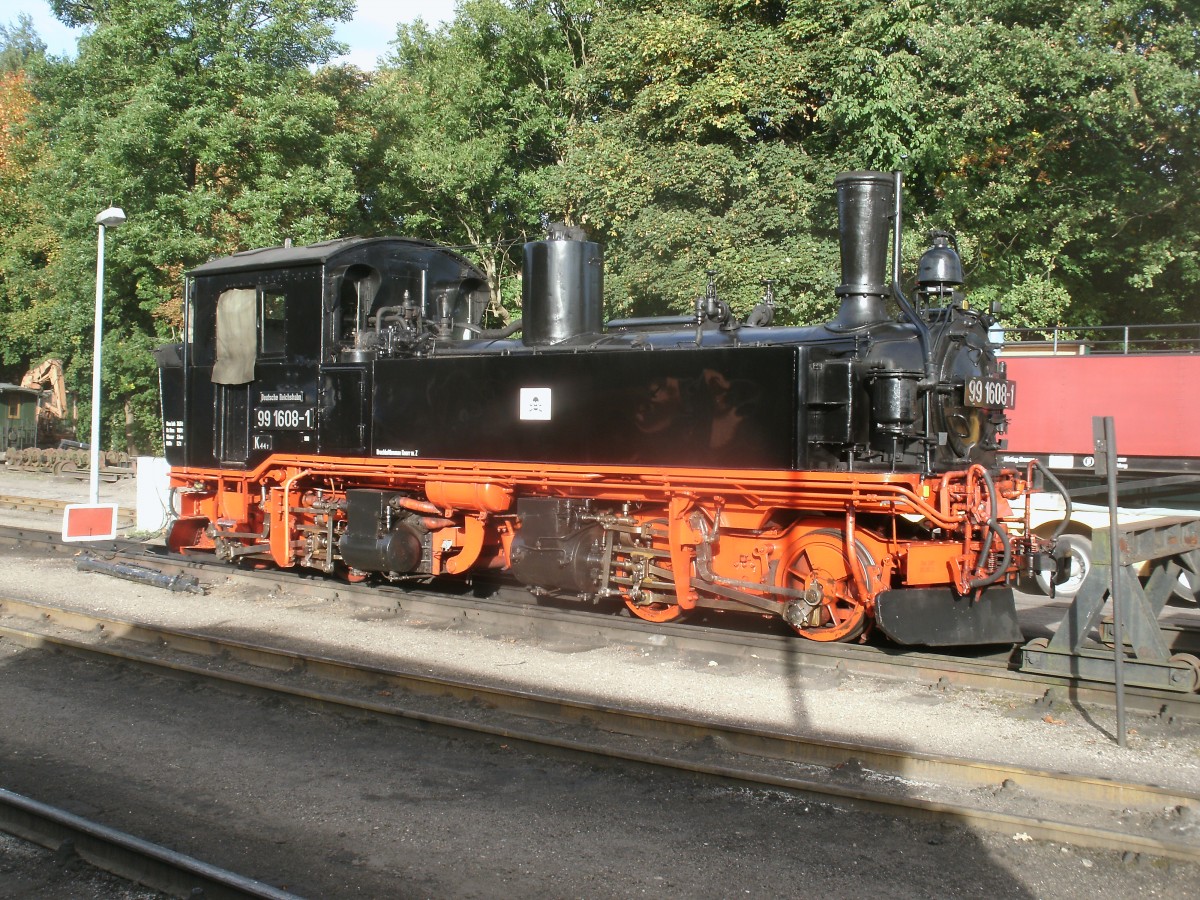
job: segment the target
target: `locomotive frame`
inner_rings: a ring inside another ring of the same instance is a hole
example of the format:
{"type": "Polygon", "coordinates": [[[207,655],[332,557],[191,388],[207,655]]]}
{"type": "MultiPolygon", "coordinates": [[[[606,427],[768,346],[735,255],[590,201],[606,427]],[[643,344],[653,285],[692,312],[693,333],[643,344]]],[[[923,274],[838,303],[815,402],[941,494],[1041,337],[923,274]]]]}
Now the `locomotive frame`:
{"type": "Polygon", "coordinates": [[[185,341],[159,350],[166,452],[179,509],[167,541],[172,550],[285,567],[304,566],[358,580],[424,581],[501,570],[538,593],[592,602],[613,598],[643,619],[663,623],[702,607],[783,617],[803,638],[852,641],[876,626],[898,643],[936,646],[1019,642],[1011,580],[1044,547],[1012,516],[1007,502],[1029,491],[1030,474],[995,466],[1011,385],[986,341],[990,315],[970,310],[958,292],[962,269],[946,235],[936,235],[918,270],[919,298],[912,304],[899,289],[900,178],[882,173],[848,173],[837,179],[842,263],[841,309],[832,323],[804,328],[773,326],[771,291],[744,324],[736,321],[711,286],[691,316],[602,322],[602,259],[599,246],[564,231],[525,246],[522,322],[496,333],[479,327],[486,295],[483,273],[454,251],[406,238],[355,239],[254,251],[212,261],[188,273],[185,341]],[[885,275],[889,229],[893,236],[893,279],[885,275]]]}

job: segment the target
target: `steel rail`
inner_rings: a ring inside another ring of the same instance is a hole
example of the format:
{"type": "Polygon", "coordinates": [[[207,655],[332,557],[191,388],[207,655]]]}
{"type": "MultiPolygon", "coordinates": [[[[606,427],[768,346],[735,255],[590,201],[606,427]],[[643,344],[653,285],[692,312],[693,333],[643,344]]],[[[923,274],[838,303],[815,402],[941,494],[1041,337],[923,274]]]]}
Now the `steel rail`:
{"type": "Polygon", "coordinates": [[[72,852],[97,868],[150,888],[179,897],[203,896],[207,900],[246,900],[251,897],[266,900],[299,900],[297,895],[235,873],[10,791],[0,789],[0,829],[46,848],[60,852],[72,852]]]}
{"type": "MultiPolygon", "coordinates": [[[[11,495],[0,495],[0,509],[8,509],[38,513],[56,514],[61,516],[69,502],[50,498],[35,498],[11,495]]],[[[134,517],[127,509],[118,508],[117,518],[119,527],[126,528],[134,525],[134,517]]]]}
{"type": "MultiPolygon", "coordinates": [[[[238,570],[214,559],[184,558],[154,552],[147,556],[142,545],[136,545],[130,560],[151,564],[166,572],[233,579],[245,583],[279,586],[302,595],[343,600],[404,611],[437,621],[486,624],[517,634],[532,634],[536,637],[561,638],[564,632],[576,637],[745,661],[780,671],[792,671],[798,666],[887,679],[918,680],[943,689],[951,687],[1003,692],[1032,700],[1062,698],[1076,704],[1108,709],[1114,705],[1113,687],[1109,684],[1073,681],[1052,675],[1020,672],[1016,667],[1013,654],[968,657],[911,649],[897,655],[894,648],[855,644],[804,641],[792,634],[774,635],[701,626],[693,623],[648,623],[581,608],[540,607],[531,603],[524,589],[515,592],[520,600],[473,597],[467,599],[429,589],[420,590],[339,582],[316,575],[278,570],[238,570]]],[[[1127,687],[1126,707],[1143,715],[1200,720],[1200,695],[1127,687]]]]}
{"type": "MultiPolygon", "coordinates": [[[[798,669],[835,670],[843,674],[923,683],[940,689],[961,688],[1007,693],[1017,697],[1109,709],[1115,702],[1112,685],[1017,671],[1010,656],[973,658],[912,650],[897,655],[893,649],[868,645],[812,642],[789,635],[768,635],[678,623],[647,623],[583,609],[560,609],[533,605],[522,590],[521,601],[472,596],[466,598],[430,590],[340,582],[314,573],[277,569],[254,570],[235,567],[214,558],[170,556],[164,549],[128,540],[88,545],[116,559],[154,566],[166,573],[178,573],[262,586],[264,590],[284,588],[299,595],[352,602],[416,616],[441,624],[494,628],[535,640],[570,638],[744,662],[783,672],[798,669]]],[[[1200,721],[1200,696],[1138,688],[1126,689],[1126,708],[1144,716],[1183,721],[1200,721]]],[[[63,545],[55,534],[27,528],[0,525],[0,539],[75,553],[81,545],[63,545]]]]}
{"type": "Polygon", "coordinates": [[[1134,834],[1063,820],[910,796],[905,792],[922,785],[953,788],[967,796],[986,788],[1016,787],[1021,797],[1038,808],[1132,810],[1148,816],[1173,807],[1200,809],[1200,794],[1141,784],[857,744],[669,716],[643,709],[632,709],[379,666],[120,619],[45,604],[3,600],[2,611],[37,624],[37,628],[0,625],[1,636],[31,649],[51,648],[206,680],[258,694],[281,695],[319,707],[405,720],[424,726],[527,745],[539,752],[563,752],[726,779],[759,787],[798,791],[876,811],[954,820],[989,830],[1021,832],[1044,840],[1200,862],[1200,843],[1134,834]],[[371,700],[331,689],[288,684],[289,673],[370,690],[371,700]],[[267,680],[224,670],[231,661],[275,673],[267,680]],[[74,629],[92,636],[91,642],[46,633],[45,626],[74,629]],[[444,712],[446,699],[468,703],[469,715],[444,712]],[[161,657],[167,651],[201,657],[208,665],[161,657]],[[432,710],[412,698],[438,698],[432,710]],[[847,771],[861,784],[845,784],[847,771]],[[563,725],[573,728],[572,736],[563,737],[563,725]],[[374,699],[382,694],[394,698],[385,703],[374,699]]]}

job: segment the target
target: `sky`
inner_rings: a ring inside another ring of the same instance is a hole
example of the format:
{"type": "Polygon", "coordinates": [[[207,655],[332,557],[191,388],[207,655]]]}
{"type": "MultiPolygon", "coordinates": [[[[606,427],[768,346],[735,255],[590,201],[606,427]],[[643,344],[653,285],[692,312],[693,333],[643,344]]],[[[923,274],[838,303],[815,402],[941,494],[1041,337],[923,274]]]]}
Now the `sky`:
{"type": "MultiPolygon", "coordinates": [[[[456,0],[358,0],[356,14],[351,22],[340,25],[337,32],[338,38],[350,46],[350,53],[338,61],[349,62],[363,69],[373,69],[378,58],[387,52],[389,43],[394,37],[397,24],[421,18],[431,25],[453,19],[456,0]]],[[[35,30],[53,55],[74,55],[79,31],[68,28],[55,19],[46,0],[0,0],[0,24],[13,25],[19,13],[27,13],[32,19],[35,30]]]]}

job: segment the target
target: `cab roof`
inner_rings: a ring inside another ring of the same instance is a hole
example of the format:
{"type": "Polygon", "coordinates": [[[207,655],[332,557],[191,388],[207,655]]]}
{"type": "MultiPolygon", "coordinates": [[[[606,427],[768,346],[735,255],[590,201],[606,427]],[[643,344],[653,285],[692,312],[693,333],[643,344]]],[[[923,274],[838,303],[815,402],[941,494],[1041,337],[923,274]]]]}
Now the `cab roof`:
{"type": "Polygon", "coordinates": [[[216,258],[189,271],[188,276],[205,276],[242,271],[281,268],[310,264],[323,264],[340,253],[373,244],[391,244],[415,250],[435,251],[449,257],[474,270],[474,265],[458,253],[434,242],[420,239],[400,237],[387,237],[373,238],[349,237],[300,246],[278,246],[244,251],[228,256],[216,258]]]}

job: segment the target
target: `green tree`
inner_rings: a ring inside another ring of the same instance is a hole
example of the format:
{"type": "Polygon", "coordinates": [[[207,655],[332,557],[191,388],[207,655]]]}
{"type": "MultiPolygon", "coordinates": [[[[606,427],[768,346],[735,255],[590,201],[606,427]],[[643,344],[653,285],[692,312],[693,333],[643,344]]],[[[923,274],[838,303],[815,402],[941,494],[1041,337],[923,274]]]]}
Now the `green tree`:
{"type": "Polygon", "coordinates": [[[368,105],[376,136],[367,192],[375,229],[430,237],[475,251],[489,279],[495,312],[516,292],[511,276],[519,266],[521,241],[540,236],[548,204],[545,172],[559,163],[567,130],[578,111],[567,88],[587,57],[593,0],[469,0],[460,5],[456,21],[432,31],[421,22],[399,27],[393,51],[384,61],[371,89],[368,105]]]}
{"type": "MultiPolygon", "coordinates": [[[[799,13],[819,33],[837,33],[839,41],[820,42],[813,69],[828,94],[819,116],[832,136],[852,139],[859,164],[893,166],[905,152],[920,223],[955,224],[962,235],[976,297],[1002,300],[1021,323],[1200,319],[1197,181],[1200,171],[1196,124],[1200,100],[1200,22],[1191,3],[1089,0],[1066,7],[1036,0],[948,0],[894,4],[862,0],[852,4],[805,3],[799,13]]],[[[835,145],[834,158],[854,158],[835,145]]]]}
{"type": "Polygon", "coordinates": [[[30,16],[25,13],[19,13],[16,22],[9,25],[0,24],[0,74],[21,72],[45,56],[46,45],[37,34],[30,16]]]}
{"type": "MultiPolygon", "coordinates": [[[[29,139],[29,126],[36,104],[26,66],[36,67],[43,58],[44,45],[37,36],[28,17],[22,15],[14,27],[0,26],[0,323],[4,322],[11,295],[24,291],[30,294],[45,293],[45,288],[37,277],[28,277],[28,270],[42,268],[57,246],[53,234],[45,225],[45,210],[31,194],[30,184],[40,161],[40,141],[29,139]]],[[[8,380],[18,379],[30,361],[25,352],[28,342],[21,339],[21,335],[8,335],[0,344],[0,373],[8,380]]]]}
{"type": "Polygon", "coordinates": [[[1090,0],[1067,8],[1037,0],[846,0],[842,2],[746,0],[612,0],[593,30],[592,60],[583,83],[594,115],[578,118],[566,156],[560,201],[609,237],[609,283],[619,308],[640,311],[688,308],[709,267],[723,272],[722,289],[737,309],[752,303],[760,276],[780,279],[780,300],[791,319],[822,318],[832,307],[837,270],[831,189],[837,171],[862,168],[903,169],[908,174],[906,259],[913,259],[929,226],[958,230],[976,300],[1002,299],[1018,323],[1199,317],[1197,111],[1200,107],[1200,23],[1188,3],[1090,0]]]}
{"type": "Polygon", "coordinates": [[[124,207],[129,223],[111,234],[107,257],[105,413],[106,447],[126,443],[148,448],[156,439],[156,372],[150,350],[155,340],[178,335],[182,271],[216,254],[281,242],[285,236],[308,242],[356,230],[363,214],[355,178],[356,132],[341,114],[348,97],[363,88],[361,75],[352,70],[313,69],[343,50],[333,37],[333,23],[350,15],[353,0],[112,0],[99,3],[55,1],[55,12],[69,24],[90,26],[74,60],[49,60],[36,71],[29,143],[40,148],[26,188],[30,201],[39,205],[49,242],[19,235],[1,238],[0,258],[12,261],[0,284],[0,312],[7,336],[6,359],[62,355],[70,381],[85,397],[90,350],[96,212],[113,202],[124,207]]]}
{"type": "Polygon", "coordinates": [[[593,57],[582,85],[595,114],[577,118],[560,178],[562,207],[578,210],[580,219],[608,239],[606,291],[613,314],[689,311],[697,294],[704,292],[704,270],[717,270],[719,291],[741,313],[760,299],[762,279],[777,280],[787,319],[806,319],[823,309],[837,282],[836,248],[832,245],[826,164],[807,143],[818,98],[800,74],[803,61],[798,44],[779,26],[786,18],[786,3],[676,0],[663,4],[620,2],[608,4],[593,33],[593,57]]]}

